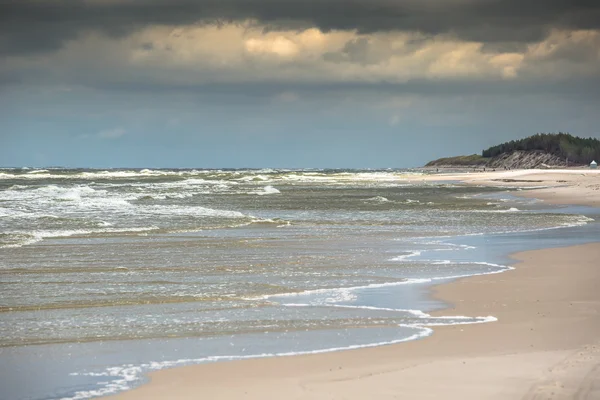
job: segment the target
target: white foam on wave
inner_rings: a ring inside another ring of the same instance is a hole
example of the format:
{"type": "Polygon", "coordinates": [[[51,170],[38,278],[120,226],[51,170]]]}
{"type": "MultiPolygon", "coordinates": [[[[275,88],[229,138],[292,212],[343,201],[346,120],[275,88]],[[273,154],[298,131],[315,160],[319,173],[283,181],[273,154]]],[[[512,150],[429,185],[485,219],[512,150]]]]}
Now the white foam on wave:
{"type": "MultiPolygon", "coordinates": [[[[512,213],[521,212],[523,211],[515,207],[511,207],[508,209],[494,209],[492,210],[488,209],[468,210],[459,210],[456,212],[475,213],[512,213]]],[[[490,203],[487,204],[490,205],[490,203]]]]}
{"type": "Polygon", "coordinates": [[[199,192],[193,193],[162,193],[164,194],[157,193],[153,193],[150,192],[146,193],[141,193],[130,197],[131,200],[150,200],[148,199],[157,200],[179,199],[183,199],[192,197],[199,192]]]}
{"type": "Polygon", "coordinates": [[[161,170],[153,169],[131,170],[89,170],[78,172],[67,169],[38,169],[29,171],[25,173],[21,173],[12,169],[3,169],[4,172],[0,173],[0,179],[37,179],[41,178],[48,179],[117,179],[143,177],[158,177],[165,176],[182,177],[203,175],[218,176],[241,176],[233,179],[241,181],[265,181],[273,179],[295,181],[327,181],[332,182],[336,181],[343,182],[360,181],[373,182],[393,182],[409,180],[424,174],[413,171],[376,171],[342,172],[335,173],[319,170],[290,170],[286,169],[238,170],[233,171],[215,170],[161,170]]]}
{"type": "Polygon", "coordinates": [[[36,203],[41,206],[62,207],[93,208],[122,210],[126,208],[137,208],[143,212],[155,212],[159,214],[169,213],[229,217],[245,217],[242,213],[230,210],[221,210],[204,207],[194,206],[189,207],[162,205],[132,205],[129,200],[138,200],[146,196],[158,199],[176,198],[180,199],[193,196],[193,193],[143,193],[115,194],[99,189],[95,189],[87,185],[69,186],[65,187],[53,185],[48,185],[31,190],[7,190],[0,193],[0,200],[5,200],[13,202],[21,201],[29,204],[36,203]]]}
{"type": "Polygon", "coordinates": [[[258,191],[254,193],[258,195],[263,195],[280,194],[281,192],[277,189],[272,186],[265,186],[262,191],[258,191]]]}
{"type": "Polygon", "coordinates": [[[181,171],[164,171],[156,170],[144,169],[139,171],[131,170],[110,170],[83,172],[83,173],[72,175],[79,178],[88,179],[98,179],[117,178],[117,179],[142,177],[146,176],[149,177],[172,176],[178,176],[182,175],[181,171]]]}
{"type": "MultiPolygon", "coordinates": [[[[552,230],[582,226],[586,225],[590,222],[594,222],[595,219],[582,215],[572,215],[572,221],[567,221],[563,222],[558,225],[554,226],[537,228],[530,229],[514,230],[508,230],[494,233],[497,234],[523,233],[543,231],[552,230]]],[[[486,233],[480,233],[476,235],[483,235],[486,233]]]]}
{"type": "Polygon", "coordinates": [[[422,254],[422,251],[418,250],[413,250],[415,251],[412,251],[408,254],[397,256],[390,259],[389,261],[404,261],[408,258],[410,258],[418,256],[422,254]]]}
{"type": "Polygon", "coordinates": [[[249,223],[266,224],[276,224],[277,227],[283,227],[290,226],[292,225],[291,221],[282,219],[274,218],[276,219],[266,218],[255,218],[249,223]]]}
{"type": "Polygon", "coordinates": [[[476,247],[474,246],[463,244],[458,244],[449,242],[437,241],[421,241],[418,243],[425,245],[436,245],[447,246],[443,248],[428,249],[425,251],[454,251],[467,250],[476,249],[476,247]]]}
{"type": "Polygon", "coordinates": [[[244,298],[247,300],[254,300],[261,299],[265,300],[277,298],[295,297],[326,294],[327,297],[319,299],[319,303],[313,305],[319,305],[347,301],[351,301],[356,299],[356,295],[352,292],[360,290],[381,288],[415,284],[432,283],[437,281],[455,279],[466,277],[483,275],[496,274],[515,269],[514,267],[486,262],[457,262],[449,260],[442,260],[440,261],[430,261],[434,265],[485,265],[496,269],[497,270],[475,272],[466,274],[445,276],[439,276],[427,278],[409,278],[402,281],[378,283],[346,287],[311,289],[298,292],[290,292],[264,295],[252,298],[244,298]]]}
{"type": "Polygon", "coordinates": [[[262,296],[245,298],[247,300],[254,300],[261,299],[265,300],[278,297],[294,297],[318,294],[326,294],[330,293],[334,294],[330,298],[331,302],[345,300],[343,301],[354,299],[354,295],[349,293],[356,290],[379,288],[397,286],[411,284],[426,283],[432,280],[428,278],[418,279],[411,279],[413,278],[395,282],[376,283],[364,285],[347,287],[311,289],[298,292],[289,292],[285,293],[261,295],[262,296]]]}
{"type": "Polygon", "coordinates": [[[420,172],[402,171],[403,172],[395,171],[370,171],[364,172],[345,172],[334,174],[335,180],[344,181],[350,181],[383,182],[391,182],[404,181],[409,179],[413,179],[424,174],[420,172]]]}
{"type": "Polygon", "coordinates": [[[335,183],[336,179],[332,176],[319,175],[313,174],[309,174],[297,172],[293,172],[280,176],[279,180],[280,179],[284,181],[299,182],[322,182],[335,183]]]}
{"type": "MultiPolygon", "coordinates": [[[[516,233],[528,233],[545,231],[583,226],[596,220],[581,214],[571,215],[566,214],[561,217],[568,217],[572,220],[561,222],[556,222],[558,225],[533,228],[528,227],[524,227],[516,229],[508,229],[491,232],[483,232],[463,233],[452,235],[444,235],[434,236],[437,238],[447,238],[492,235],[500,235],[516,233]]],[[[467,210],[469,211],[462,210],[457,212],[478,213],[513,213],[524,212],[516,208],[512,208],[509,210],[467,210]]],[[[527,215],[535,215],[535,213],[530,213],[527,215]]],[[[455,212],[450,210],[449,210],[446,212],[455,212]]],[[[402,239],[394,239],[397,240],[404,240],[402,239]]],[[[558,216],[559,214],[554,215],[558,216]]]]}
{"type": "MultiPolygon", "coordinates": [[[[460,316],[444,316],[436,317],[419,310],[386,308],[367,306],[337,305],[330,305],[332,307],[408,313],[418,319],[422,319],[427,321],[401,324],[397,327],[415,329],[417,332],[407,337],[393,340],[301,351],[264,353],[249,355],[233,355],[211,356],[196,358],[190,358],[166,361],[155,361],[137,365],[131,364],[106,368],[105,372],[76,372],[69,375],[76,376],[105,377],[110,380],[100,382],[101,387],[94,390],[78,391],[71,397],[66,397],[61,400],[80,400],[112,394],[131,389],[142,377],[147,372],[187,365],[213,362],[278,357],[284,357],[302,355],[316,354],[376,347],[401,343],[420,339],[433,335],[431,327],[439,326],[475,324],[494,322],[498,319],[493,316],[476,317],[460,316]]],[[[311,307],[307,304],[282,304],[291,307],[311,307]]]]}
{"type": "Polygon", "coordinates": [[[13,200],[29,200],[35,198],[47,198],[49,199],[64,198],[75,196],[80,197],[81,194],[88,194],[95,193],[96,190],[86,185],[70,186],[66,187],[54,185],[48,185],[39,187],[35,187],[19,185],[14,185],[8,190],[1,193],[2,199],[13,200]]]}
{"type": "Polygon", "coordinates": [[[249,175],[243,176],[240,178],[236,178],[236,180],[243,182],[262,181],[268,181],[272,179],[264,175],[259,174],[257,175],[249,175]]]}
{"type": "MultiPolygon", "coordinates": [[[[140,231],[144,233],[160,229],[156,225],[159,221],[161,229],[178,230],[166,218],[171,216],[236,220],[237,224],[211,222],[207,228],[238,226],[241,219],[248,223],[253,223],[258,219],[238,211],[212,208],[194,205],[174,204],[149,204],[139,199],[146,194],[136,190],[136,184],[126,184],[133,187],[125,190],[110,190],[92,182],[88,184],[51,185],[10,188],[0,192],[0,215],[8,226],[1,226],[4,235],[0,245],[4,248],[15,248],[36,243],[46,238],[65,237],[83,235],[135,232],[139,226],[145,227],[151,224],[151,228],[141,228],[140,231]],[[48,218],[65,219],[60,221],[49,221],[48,218]]],[[[195,195],[187,191],[178,191],[171,188],[167,193],[158,191],[150,192],[154,199],[185,198],[195,195]]],[[[281,220],[278,225],[286,225],[290,222],[281,220]]],[[[206,227],[201,222],[195,231],[206,227]]],[[[144,192],[149,188],[140,186],[144,192]]]]}
{"type": "Polygon", "coordinates": [[[16,189],[11,189],[0,192],[0,200],[6,200],[17,206],[19,202],[29,206],[33,205],[47,209],[55,207],[102,208],[100,209],[131,207],[131,205],[125,198],[117,196],[112,196],[105,190],[95,189],[87,185],[66,186],[47,185],[28,190],[16,189]]]}
{"type": "MultiPolygon", "coordinates": [[[[399,312],[408,313],[418,318],[422,318],[429,317],[430,315],[420,310],[412,309],[400,309],[380,307],[370,306],[340,305],[342,304],[332,304],[328,305],[324,305],[322,306],[331,307],[353,309],[360,309],[376,311],[380,311],[399,312]]],[[[311,307],[320,306],[322,305],[317,305],[305,303],[283,303],[280,305],[287,307],[311,307]]]]}
{"type": "MultiPolygon", "coordinates": [[[[584,225],[588,223],[589,222],[593,222],[596,220],[593,218],[582,215],[577,215],[576,217],[576,221],[574,221],[575,225],[572,226],[584,225]]],[[[569,222],[566,223],[570,224],[569,222]]]]}
{"type": "Polygon", "coordinates": [[[180,199],[189,198],[198,195],[222,193],[236,194],[230,190],[237,185],[237,182],[221,180],[207,180],[200,178],[190,178],[182,180],[165,182],[141,183],[136,183],[126,184],[136,190],[137,192],[130,193],[128,200],[136,200],[153,199],[157,200],[180,199]]]}
{"type": "MultiPolygon", "coordinates": [[[[495,235],[503,234],[520,233],[525,233],[538,232],[552,230],[575,227],[587,225],[589,222],[593,222],[596,220],[583,215],[573,215],[573,221],[566,221],[554,226],[536,228],[507,230],[492,233],[495,235]]],[[[468,234],[461,235],[464,236],[481,236],[487,234],[483,232],[468,234]]]]}
{"type": "Polygon", "coordinates": [[[41,230],[24,232],[18,231],[14,231],[4,232],[5,234],[12,235],[19,237],[20,239],[18,243],[12,243],[4,245],[0,244],[0,248],[17,248],[36,243],[42,241],[43,239],[58,238],[63,238],[75,236],[86,236],[98,234],[130,234],[151,232],[160,229],[156,226],[123,228],[107,228],[112,224],[102,221],[98,222],[99,229],[84,229],[62,230],[41,230]]]}
{"type": "Polygon", "coordinates": [[[198,170],[154,170],[150,169],[134,170],[93,170],[74,173],[68,173],[73,171],[61,169],[44,169],[42,170],[33,170],[23,174],[11,172],[6,172],[0,173],[0,179],[80,179],[88,180],[103,179],[125,179],[149,177],[182,177],[198,175],[204,175],[212,171],[198,170]]]}
{"type": "Polygon", "coordinates": [[[420,256],[424,252],[431,252],[454,251],[477,249],[475,248],[477,247],[463,244],[446,243],[441,241],[423,241],[418,244],[427,245],[431,245],[446,246],[441,248],[436,248],[417,250],[412,250],[407,254],[400,255],[389,259],[388,261],[396,262],[399,261],[406,261],[407,259],[420,256]]]}
{"type": "Polygon", "coordinates": [[[173,171],[155,170],[147,169],[143,169],[139,171],[139,175],[162,176],[167,175],[171,175],[176,174],[174,175],[179,175],[182,173],[178,171],[177,172],[173,171]]]}
{"type": "Polygon", "coordinates": [[[374,196],[376,197],[372,197],[365,200],[364,201],[368,203],[386,203],[390,201],[390,200],[385,197],[381,196],[374,196]]]}
{"type": "Polygon", "coordinates": [[[425,326],[429,327],[438,326],[445,326],[464,325],[479,324],[493,322],[497,322],[498,320],[495,316],[477,317],[451,316],[441,316],[439,317],[430,317],[437,320],[454,320],[451,322],[429,322],[422,324],[417,324],[414,326],[425,326]],[[464,321],[455,321],[461,319],[464,321]]]}
{"type": "MultiPolygon", "coordinates": [[[[435,321],[433,322],[429,321],[421,323],[408,324],[408,326],[413,326],[417,327],[426,326],[443,326],[465,324],[475,324],[491,322],[495,322],[499,319],[493,316],[479,316],[475,317],[463,316],[433,316],[420,310],[412,309],[399,309],[370,306],[359,306],[334,304],[336,305],[326,305],[326,307],[330,307],[350,309],[360,309],[374,311],[380,311],[406,313],[410,314],[414,317],[420,319],[430,319],[435,321]]],[[[283,306],[290,307],[314,307],[314,305],[308,304],[295,304],[282,304],[283,306]]]]}
{"type": "Polygon", "coordinates": [[[253,218],[238,211],[228,210],[222,210],[199,206],[185,206],[163,205],[145,205],[138,207],[137,213],[141,214],[164,215],[172,215],[204,217],[238,218],[253,218]]]}
{"type": "Polygon", "coordinates": [[[52,187],[47,187],[54,189],[55,195],[54,199],[69,201],[81,201],[83,196],[92,196],[96,194],[96,190],[88,186],[78,186],[73,188],[65,189],[54,186],[52,187]]]}
{"type": "Polygon", "coordinates": [[[516,269],[511,266],[501,265],[492,263],[484,262],[460,262],[448,260],[443,260],[441,261],[435,261],[431,263],[434,265],[483,265],[492,267],[498,269],[491,271],[486,271],[474,273],[436,277],[431,278],[432,281],[448,280],[464,278],[474,276],[489,275],[502,273],[508,271],[516,269]]]}
{"type": "Polygon", "coordinates": [[[157,185],[176,187],[199,186],[216,186],[227,187],[230,185],[234,185],[238,184],[229,180],[220,180],[214,179],[210,180],[199,178],[189,178],[184,180],[173,182],[157,183],[157,185]]]}
{"type": "Polygon", "coordinates": [[[430,336],[433,332],[431,328],[407,325],[399,325],[399,327],[417,330],[415,334],[402,338],[393,340],[370,343],[318,349],[305,351],[289,352],[264,353],[249,355],[234,355],[212,356],[165,361],[150,362],[137,365],[131,364],[107,368],[104,372],[76,372],[69,375],[77,376],[105,377],[112,380],[100,382],[101,387],[95,390],[77,391],[72,397],[65,397],[60,400],[81,400],[118,393],[132,388],[136,382],[140,381],[144,373],[169,368],[187,365],[214,362],[279,357],[285,357],[301,355],[320,354],[341,351],[376,347],[401,343],[421,339],[430,336]]]}
{"type": "Polygon", "coordinates": [[[20,210],[7,208],[0,206],[0,217],[7,218],[35,218],[39,216],[41,215],[39,214],[33,214],[35,213],[20,210]]]}

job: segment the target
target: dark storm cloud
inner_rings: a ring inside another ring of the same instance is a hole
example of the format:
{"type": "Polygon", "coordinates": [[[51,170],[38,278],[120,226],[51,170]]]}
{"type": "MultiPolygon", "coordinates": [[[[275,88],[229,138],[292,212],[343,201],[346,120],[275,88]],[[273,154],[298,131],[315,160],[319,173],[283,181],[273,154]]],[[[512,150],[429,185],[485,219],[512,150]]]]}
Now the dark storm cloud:
{"type": "Polygon", "coordinates": [[[317,27],[324,31],[340,29],[355,29],[362,33],[393,30],[419,31],[428,34],[452,33],[464,39],[509,46],[513,44],[540,40],[550,28],[596,28],[600,26],[600,2],[596,0],[198,0],[150,0],[146,1],[124,0],[53,1],[41,0],[0,1],[0,52],[4,54],[54,50],[61,47],[64,41],[76,37],[81,31],[96,30],[118,37],[151,24],[174,25],[239,21],[254,19],[268,27],[317,27]]]}

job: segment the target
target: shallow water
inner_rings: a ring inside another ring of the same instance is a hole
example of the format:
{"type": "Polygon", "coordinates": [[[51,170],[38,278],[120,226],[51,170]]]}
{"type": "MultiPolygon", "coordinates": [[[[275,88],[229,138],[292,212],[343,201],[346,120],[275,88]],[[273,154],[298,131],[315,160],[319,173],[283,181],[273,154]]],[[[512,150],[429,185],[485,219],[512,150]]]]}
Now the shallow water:
{"type": "Polygon", "coordinates": [[[504,189],[464,187],[453,183],[424,183],[416,171],[159,170],[5,170],[0,171],[0,355],[3,396],[20,399],[87,398],[122,390],[140,383],[145,371],[171,366],[250,357],[322,351],[399,342],[431,335],[431,325],[493,321],[489,316],[433,318],[426,313],[444,306],[426,297],[430,286],[456,277],[506,271],[509,252],[591,241],[598,237],[596,210],[578,207],[548,207],[531,200],[514,197],[504,189]]]}

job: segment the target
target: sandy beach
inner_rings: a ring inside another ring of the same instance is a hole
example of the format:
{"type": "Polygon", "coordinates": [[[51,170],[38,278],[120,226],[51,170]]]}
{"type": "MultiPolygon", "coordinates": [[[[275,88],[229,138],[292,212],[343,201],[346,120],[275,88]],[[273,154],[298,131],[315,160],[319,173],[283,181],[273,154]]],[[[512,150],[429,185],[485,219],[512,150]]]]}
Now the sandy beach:
{"type": "Polygon", "coordinates": [[[541,170],[482,171],[465,173],[444,173],[427,176],[422,180],[429,181],[459,181],[469,184],[487,186],[520,188],[527,189],[514,193],[521,196],[540,199],[551,204],[574,204],[592,206],[596,207],[600,206],[600,170],[585,168],[573,168],[571,169],[541,170]]]}
{"type": "MultiPolygon", "coordinates": [[[[565,248],[549,249],[513,254],[516,269],[500,274],[471,277],[436,287],[433,295],[453,305],[436,315],[496,316],[499,321],[485,324],[436,327],[433,335],[421,340],[388,346],[315,355],[259,359],[184,367],[151,373],[151,383],[113,397],[120,399],[184,399],[207,398],[232,399],[355,399],[374,398],[439,399],[600,399],[600,290],[600,243],[565,248]]],[[[508,171],[472,174],[437,175],[432,178],[467,181],[474,184],[501,186],[540,186],[546,188],[518,192],[556,203],[598,205],[600,198],[600,176],[597,171],[581,170],[559,171],[508,171]]]]}

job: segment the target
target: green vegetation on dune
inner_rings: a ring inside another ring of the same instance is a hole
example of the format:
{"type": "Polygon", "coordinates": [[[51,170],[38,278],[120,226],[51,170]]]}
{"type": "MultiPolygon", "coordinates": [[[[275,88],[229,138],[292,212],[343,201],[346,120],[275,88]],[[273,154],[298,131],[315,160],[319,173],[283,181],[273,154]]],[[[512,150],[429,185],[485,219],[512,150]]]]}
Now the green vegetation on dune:
{"type": "Polygon", "coordinates": [[[568,158],[570,162],[581,164],[587,164],[594,160],[600,159],[600,140],[592,138],[581,138],[565,133],[559,133],[557,134],[537,134],[520,140],[507,142],[494,146],[482,151],[482,157],[490,158],[516,151],[542,151],[565,159],[568,158]]]}
{"type": "Polygon", "coordinates": [[[489,158],[482,157],[481,155],[475,154],[471,154],[473,155],[441,158],[430,162],[426,164],[426,167],[435,166],[451,165],[460,166],[475,166],[484,165],[488,162],[489,158]]]}
{"type": "Polygon", "coordinates": [[[477,167],[486,166],[492,168],[546,168],[551,166],[582,165],[588,164],[593,160],[600,160],[600,140],[592,138],[581,138],[565,133],[549,134],[541,133],[523,139],[510,141],[494,146],[482,151],[481,155],[475,154],[471,155],[441,158],[427,163],[425,167],[477,167]]]}

